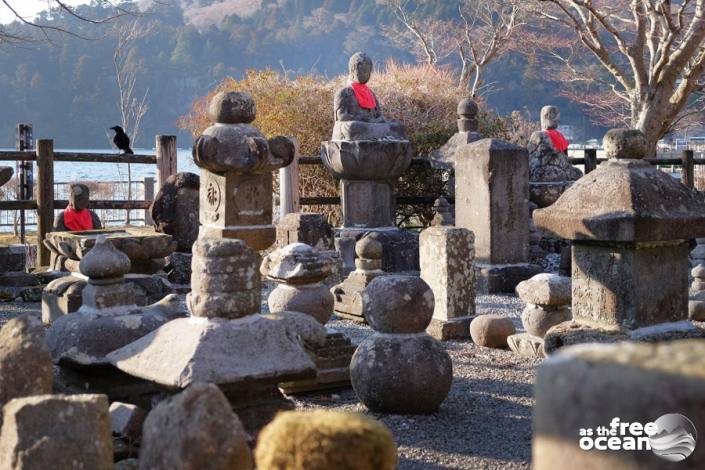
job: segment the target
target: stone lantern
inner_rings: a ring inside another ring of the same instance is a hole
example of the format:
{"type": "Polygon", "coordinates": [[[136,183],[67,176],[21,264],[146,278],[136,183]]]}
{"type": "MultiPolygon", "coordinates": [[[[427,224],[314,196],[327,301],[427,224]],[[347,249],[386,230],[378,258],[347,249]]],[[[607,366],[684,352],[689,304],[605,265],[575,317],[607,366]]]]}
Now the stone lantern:
{"type": "Polygon", "coordinates": [[[325,342],[325,329],[312,317],[303,313],[287,312],[260,316],[261,300],[260,256],[257,250],[268,248],[275,240],[275,228],[271,225],[272,189],[272,172],[293,160],[294,145],[288,138],[278,137],[268,140],[250,124],[255,118],[255,104],[249,93],[231,92],[217,94],[210,103],[209,115],[215,122],[194,143],[194,160],[202,169],[200,192],[200,219],[202,224],[198,239],[193,247],[192,290],[186,299],[192,317],[168,323],[156,331],[110,354],[111,362],[126,373],[154,382],[169,390],[178,391],[196,382],[215,383],[224,391],[248,429],[254,431],[270,419],[277,410],[294,407],[277,390],[277,383],[316,376],[315,364],[304,348],[303,341],[316,344],[325,342]]]}
{"type": "Polygon", "coordinates": [[[613,341],[621,339],[665,339],[702,335],[702,331],[688,321],[688,269],[689,239],[705,236],[705,198],[643,160],[646,150],[645,137],[640,131],[614,128],[605,135],[604,146],[609,159],[594,171],[577,181],[551,207],[535,210],[533,217],[537,226],[572,241],[572,321],[559,324],[549,330],[544,339],[546,353],[564,345],[592,341],[613,341]]]}

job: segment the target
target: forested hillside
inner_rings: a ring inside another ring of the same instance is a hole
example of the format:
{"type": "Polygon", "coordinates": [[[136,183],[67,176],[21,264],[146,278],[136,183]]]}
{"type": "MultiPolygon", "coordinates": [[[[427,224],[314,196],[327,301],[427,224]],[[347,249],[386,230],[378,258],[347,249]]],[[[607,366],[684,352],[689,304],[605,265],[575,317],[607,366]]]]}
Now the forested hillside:
{"type": "MultiPolygon", "coordinates": [[[[145,93],[149,108],[144,117],[136,147],[152,147],[154,134],[177,132],[176,120],[188,111],[194,99],[205,94],[226,76],[241,77],[248,68],[268,68],[291,74],[313,73],[330,77],[345,72],[348,56],[354,51],[365,50],[379,63],[390,57],[402,62],[414,62],[414,56],[391,42],[383,32],[396,18],[377,0],[309,0],[213,1],[175,0],[166,4],[152,4],[138,17],[125,17],[109,24],[97,25],[56,13],[44,14],[39,21],[71,30],[77,36],[52,34],[50,41],[0,46],[0,147],[14,146],[14,126],[19,121],[33,122],[37,137],[53,137],[58,147],[105,147],[109,144],[107,128],[120,122],[119,96],[113,59],[120,23],[138,21],[140,34],[126,51],[125,67],[135,72],[135,94],[141,98],[145,93]]],[[[550,101],[563,107],[563,121],[574,125],[591,136],[590,126],[578,108],[557,97],[537,66],[518,54],[505,54],[486,71],[486,81],[495,82],[496,91],[487,97],[488,105],[503,114],[527,108],[536,116],[539,108],[550,101]]],[[[438,1],[434,15],[453,15],[455,11],[451,2],[438,1]]],[[[80,7],[78,11],[92,17],[109,14],[96,5],[80,7]]],[[[180,146],[190,146],[190,135],[180,132],[180,146]]],[[[27,27],[16,24],[18,32],[27,27]]]]}

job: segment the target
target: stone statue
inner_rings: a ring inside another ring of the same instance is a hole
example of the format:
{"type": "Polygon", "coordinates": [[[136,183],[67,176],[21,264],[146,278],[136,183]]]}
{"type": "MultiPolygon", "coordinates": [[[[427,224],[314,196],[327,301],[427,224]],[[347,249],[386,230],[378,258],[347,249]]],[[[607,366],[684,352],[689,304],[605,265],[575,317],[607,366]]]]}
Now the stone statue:
{"type": "Polygon", "coordinates": [[[80,231],[101,229],[102,225],[99,216],[93,211],[88,208],[90,197],[90,193],[89,189],[86,185],[77,183],[70,186],[69,197],[69,204],[66,209],[56,216],[53,227],[53,231],[80,231]]]}
{"type": "Polygon", "coordinates": [[[334,101],[334,111],[335,125],[332,140],[374,140],[389,139],[406,140],[403,127],[397,122],[384,120],[380,103],[376,96],[367,85],[372,73],[373,67],[372,61],[368,55],[362,52],[357,52],[351,56],[349,63],[349,85],[337,91],[334,101]]]}
{"type": "Polygon", "coordinates": [[[528,144],[529,164],[530,200],[540,207],[546,207],[554,203],[571,183],[582,176],[582,172],[570,164],[566,153],[569,143],[562,133],[557,129],[560,122],[560,113],[557,107],[548,105],[541,109],[541,124],[542,130],[533,133],[528,144]]]}

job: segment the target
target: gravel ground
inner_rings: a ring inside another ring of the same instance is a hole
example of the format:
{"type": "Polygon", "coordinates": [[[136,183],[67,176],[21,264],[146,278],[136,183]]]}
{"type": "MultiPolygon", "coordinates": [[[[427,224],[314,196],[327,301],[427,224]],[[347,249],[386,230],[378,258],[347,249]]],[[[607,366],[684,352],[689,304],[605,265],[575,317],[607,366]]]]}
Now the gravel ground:
{"type": "MultiPolygon", "coordinates": [[[[478,347],[470,341],[451,341],[443,343],[453,360],[454,378],[450,394],[436,414],[418,416],[369,413],[357,400],[351,389],[319,394],[298,395],[293,398],[299,409],[323,408],[355,411],[371,415],[385,423],[391,430],[397,442],[401,469],[529,469],[531,454],[531,410],[533,405],[532,386],[537,361],[519,357],[507,350],[496,350],[478,347]]],[[[522,303],[514,296],[479,296],[477,300],[478,314],[494,313],[511,317],[519,331],[521,327],[519,316],[522,303]]],[[[370,328],[353,322],[333,319],[327,325],[346,333],[357,344],[372,333],[370,328]]],[[[1,303],[0,308],[0,325],[16,315],[26,313],[40,314],[40,305],[35,303],[1,303]]]]}

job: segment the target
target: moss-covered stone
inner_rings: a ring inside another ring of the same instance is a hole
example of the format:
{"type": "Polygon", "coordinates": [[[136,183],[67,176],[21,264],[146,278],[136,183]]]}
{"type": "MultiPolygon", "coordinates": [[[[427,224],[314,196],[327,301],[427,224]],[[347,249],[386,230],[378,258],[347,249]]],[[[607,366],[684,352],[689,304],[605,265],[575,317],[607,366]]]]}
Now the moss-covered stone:
{"type": "Polygon", "coordinates": [[[307,412],[294,411],[281,413],[260,432],[255,453],[256,463],[258,470],[370,470],[391,470],[396,468],[397,463],[396,446],[391,433],[382,423],[359,414],[322,410],[307,412]]]}

